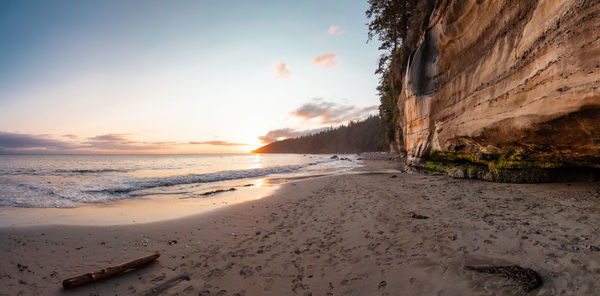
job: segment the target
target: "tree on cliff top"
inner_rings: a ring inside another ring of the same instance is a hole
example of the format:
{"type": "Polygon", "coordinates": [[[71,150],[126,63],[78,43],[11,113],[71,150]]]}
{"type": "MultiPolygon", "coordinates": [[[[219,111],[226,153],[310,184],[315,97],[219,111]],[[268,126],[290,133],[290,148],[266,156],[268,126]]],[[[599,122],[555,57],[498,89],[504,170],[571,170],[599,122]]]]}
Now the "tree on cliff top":
{"type": "Polygon", "coordinates": [[[379,112],[388,142],[393,142],[399,114],[396,104],[402,88],[402,80],[410,54],[415,50],[420,37],[428,26],[428,21],[434,7],[435,0],[368,0],[369,8],[366,12],[366,16],[371,21],[367,24],[369,29],[367,43],[375,37],[381,42],[379,49],[382,53],[380,57],[378,67],[375,72],[380,78],[377,90],[380,97],[379,112]]]}

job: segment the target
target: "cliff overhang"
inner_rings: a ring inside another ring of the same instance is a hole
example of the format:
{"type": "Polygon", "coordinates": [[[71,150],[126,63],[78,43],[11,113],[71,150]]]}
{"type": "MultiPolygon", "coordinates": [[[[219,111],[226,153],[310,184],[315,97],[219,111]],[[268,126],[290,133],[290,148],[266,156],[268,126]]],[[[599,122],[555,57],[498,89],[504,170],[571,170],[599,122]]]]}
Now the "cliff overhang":
{"type": "Polygon", "coordinates": [[[443,0],[438,2],[419,46],[409,60],[402,91],[398,103],[400,113],[399,124],[408,164],[459,177],[511,182],[539,182],[572,179],[598,179],[600,164],[600,1],[575,1],[541,0],[537,1],[443,0]]]}

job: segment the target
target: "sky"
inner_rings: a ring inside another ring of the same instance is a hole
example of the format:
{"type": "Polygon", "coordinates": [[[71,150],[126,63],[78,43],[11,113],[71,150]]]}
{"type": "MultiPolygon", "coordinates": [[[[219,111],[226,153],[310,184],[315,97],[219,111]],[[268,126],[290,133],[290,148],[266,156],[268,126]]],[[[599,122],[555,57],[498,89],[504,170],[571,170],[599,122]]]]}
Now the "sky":
{"type": "Polygon", "coordinates": [[[212,153],[247,152],[271,141],[301,135],[377,113],[376,77],[374,73],[379,55],[376,42],[367,43],[366,17],[367,1],[259,1],[239,0],[157,1],[0,0],[0,153],[212,153]]]}

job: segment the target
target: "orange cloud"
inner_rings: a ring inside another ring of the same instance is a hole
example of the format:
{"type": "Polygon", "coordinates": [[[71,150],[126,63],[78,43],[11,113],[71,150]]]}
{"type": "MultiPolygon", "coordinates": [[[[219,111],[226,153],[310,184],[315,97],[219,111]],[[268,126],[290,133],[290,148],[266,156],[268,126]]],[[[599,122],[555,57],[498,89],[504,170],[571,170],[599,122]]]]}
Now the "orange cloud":
{"type": "Polygon", "coordinates": [[[178,144],[174,142],[146,142],[133,140],[129,138],[127,134],[106,134],[88,138],[88,141],[82,142],[83,146],[81,148],[91,151],[113,152],[122,151],[154,151],[170,149],[172,146],[178,144]]]}
{"type": "Polygon", "coordinates": [[[189,142],[189,144],[196,145],[205,145],[224,146],[247,146],[247,144],[241,143],[235,143],[226,141],[222,141],[214,140],[216,141],[212,141],[194,142],[189,142]]]}
{"type": "Polygon", "coordinates": [[[284,128],[282,129],[278,129],[269,131],[268,133],[263,136],[259,136],[258,138],[261,142],[265,143],[269,143],[277,141],[282,139],[293,138],[316,133],[321,132],[327,128],[322,128],[311,130],[298,130],[291,128],[284,128]]]}
{"type": "Polygon", "coordinates": [[[335,59],[336,55],[336,53],[328,53],[326,54],[318,57],[314,59],[311,63],[316,65],[320,65],[319,64],[323,66],[323,68],[329,68],[333,67],[337,64],[337,60],[335,59]]]}
{"type": "Polygon", "coordinates": [[[345,30],[340,27],[342,26],[331,25],[328,29],[328,34],[333,35],[340,35],[345,33],[346,32],[345,30]]]}
{"type": "Polygon", "coordinates": [[[275,65],[276,72],[278,73],[277,78],[282,79],[288,79],[290,75],[290,71],[287,68],[287,67],[286,63],[282,62],[279,63],[275,65]]]}
{"type": "Polygon", "coordinates": [[[293,116],[307,120],[319,119],[322,124],[337,124],[347,122],[353,120],[360,120],[377,113],[378,107],[377,105],[363,107],[359,107],[327,101],[320,98],[315,98],[310,102],[305,104],[289,113],[293,116]]]}
{"type": "Polygon", "coordinates": [[[51,154],[62,153],[157,153],[189,152],[198,153],[197,148],[193,148],[194,145],[206,145],[219,146],[223,149],[231,149],[237,146],[246,146],[248,144],[223,141],[183,142],[138,141],[131,138],[126,134],[108,134],[100,135],[79,140],[80,138],[74,135],[62,135],[62,137],[58,137],[50,135],[40,135],[13,133],[0,131],[0,154],[29,153],[47,153],[51,154]]]}

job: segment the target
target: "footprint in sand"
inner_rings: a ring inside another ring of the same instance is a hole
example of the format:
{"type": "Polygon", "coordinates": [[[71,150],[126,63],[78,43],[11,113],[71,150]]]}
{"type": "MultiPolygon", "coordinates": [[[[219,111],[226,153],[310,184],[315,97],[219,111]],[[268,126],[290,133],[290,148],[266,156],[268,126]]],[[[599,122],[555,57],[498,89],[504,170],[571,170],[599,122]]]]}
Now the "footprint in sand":
{"type": "Polygon", "coordinates": [[[239,271],[239,274],[245,278],[247,278],[254,275],[254,272],[250,266],[246,265],[239,271]]]}
{"type": "Polygon", "coordinates": [[[164,274],[162,275],[157,277],[151,280],[152,283],[160,282],[160,281],[164,280],[166,276],[164,274]]]}

